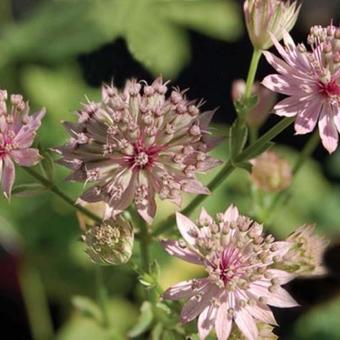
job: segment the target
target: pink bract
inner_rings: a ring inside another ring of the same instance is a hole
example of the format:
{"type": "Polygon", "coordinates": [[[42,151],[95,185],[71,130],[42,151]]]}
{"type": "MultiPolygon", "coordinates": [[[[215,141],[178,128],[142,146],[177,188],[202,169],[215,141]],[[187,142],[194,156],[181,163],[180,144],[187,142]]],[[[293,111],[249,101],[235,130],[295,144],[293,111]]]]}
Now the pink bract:
{"type": "Polygon", "coordinates": [[[208,131],[208,126],[215,111],[200,112],[201,102],[191,101],[186,98],[185,91],[174,90],[167,96],[168,88],[160,77],[150,85],[143,81],[129,80],[122,92],[113,86],[103,86],[101,101],[97,103],[91,102],[87,104],[78,112],[79,118],[77,123],[63,123],[71,136],[70,142],[57,150],[63,157],[58,162],[74,170],[67,179],[95,183],[80,197],[87,202],[105,201],[110,208],[106,215],[114,216],[125,210],[133,202],[145,222],[151,223],[156,212],[156,193],[162,199],[167,199],[180,205],[182,192],[198,194],[209,194],[209,190],[196,178],[196,173],[204,173],[220,164],[220,161],[208,156],[207,152],[213,148],[221,139],[217,137],[212,137],[208,131]]]}
{"type": "Polygon", "coordinates": [[[296,45],[287,31],[284,35],[284,47],[272,35],[272,39],[283,60],[268,52],[264,52],[266,59],[276,70],[279,74],[269,75],[263,80],[263,84],[272,91],[290,96],[277,104],[274,108],[276,115],[291,117],[296,117],[295,124],[296,134],[305,134],[313,131],[317,123],[323,146],[331,153],[335,151],[338,145],[340,126],[340,27],[330,26],[324,28],[315,25],[311,30],[308,41],[312,51],[308,51],[304,45],[296,45]]]}
{"type": "Polygon", "coordinates": [[[15,163],[21,166],[28,167],[36,165],[40,159],[39,151],[35,148],[31,148],[37,131],[41,124],[41,121],[45,114],[45,109],[33,115],[29,115],[29,106],[27,102],[24,102],[23,98],[20,94],[11,95],[10,99],[11,107],[7,106],[7,91],[0,89],[0,174],[2,189],[6,198],[10,198],[12,189],[15,179],[15,163]]]}
{"type": "Polygon", "coordinates": [[[188,262],[203,266],[208,273],[207,277],[181,282],[170,288],[164,294],[164,298],[172,300],[188,299],[181,312],[181,319],[184,324],[198,318],[198,328],[200,339],[205,339],[214,327],[218,340],[224,340],[228,339],[233,326],[238,328],[245,337],[250,340],[258,339],[258,332],[257,323],[262,322],[269,324],[276,325],[276,321],[268,305],[279,307],[293,307],[298,305],[295,301],[281,286],[291,280],[295,276],[284,271],[272,268],[273,264],[281,260],[293,244],[283,241],[275,241],[272,235],[264,236],[262,232],[263,226],[240,214],[236,207],[230,206],[225,213],[218,214],[215,220],[202,208],[197,225],[183,215],[177,213],[177,225],[183,239],[177,241],[167,240],[162,242],[165,249],[169,254],[180,258],[188,262]]]}

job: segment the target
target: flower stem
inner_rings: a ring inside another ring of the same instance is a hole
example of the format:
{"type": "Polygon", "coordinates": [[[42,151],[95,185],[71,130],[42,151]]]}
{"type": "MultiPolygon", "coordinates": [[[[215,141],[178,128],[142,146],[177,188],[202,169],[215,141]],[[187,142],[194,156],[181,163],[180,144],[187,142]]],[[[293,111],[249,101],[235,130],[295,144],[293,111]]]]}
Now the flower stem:
{"type": "Polygon", "coordinates": [[[99,304],[102,314],[102,324],[103,328],[109,328],[110,324],[109,320],[108,305],[108,294],[104,281],[103,270],[102,266],[98,265],[96,265],[95,270],[96,288],[98,304],[99,304]]]}
{"type": "Polygon", "coordinates": [[[262,54],[261,50],[255,49],[254,49],[248,73],[246,84],[246,88],[244,96],[245,99],[249,99],[251,95],[252,90],[255,79],[256,74],[259,62],[262,54]]]}
{"type": "MultiPolygon", "coordinates": [[[[315,131],[304,147],[302,151],[296,161],[293,167],[292,171],[293,179],[302,167],[305,162],[312,154],[315,150],[318,145],[320,140],[318,131],[315,131]]],[[[273,215],[276,209],[279,205],[287,200],[289,196],[289,190],[284,190],[277,194],[272,201],[266,212],[265,216],[263,218],[263,222],[268,222],[269,218],[273,215]]]]}
{"type": "MultiPolygon", "coordinates": [[[[236,169],[238,163],[246,161],[258,150],[262,148],[265,144],[269,142],[283,131],[294,122],[294,118],[284,118],[259,138],[256,142],[249,146],[238,156],[236,158],[235,162],[227,161],[223,167],[212,180],[208,185],[209,190],[212,192],[236,169]]],[[[193,199],[190,203],[181,213],[187,215],[191,214],[199,204],[201,204],[208,196],[204,195],[200,195],[193,199]]],[[[172,228],[175,223],[175,216],[171,216],[166,220],[164,224],[153,232],[152,236],[156,237],[172,228]]]]}
{"type": "Polygon", "coordinates": [[[149,272],[150,268],[149,243],[150,239],[150,237],[147,225],[142,221],[140,224],[140,233],[141,231],[140,243],[141,257],[142,267],[145,272],[149,272]]]}
{"type": "Polygon", "coordinates": [[[76,203],[72,198],[68,196],[58,188],[55,184],[44,177],[37,172],[32,169],[27,167],[23,167],[24,170],[33,177],[39,182],[65,202],[83,214],[90,218],[94,221],[98,223],[102,223],[102,219],[87,209],[76,203]]]}
{"type": "Polygon", "coordinates": [[[53,328],[49,310],[48,303],[43,284],[42,283],[40,274],[36,268],[26,261],[20,270],[19,277],[20,286],[30,325],[33,340],[38,340],[53,339],[53,328]]]}

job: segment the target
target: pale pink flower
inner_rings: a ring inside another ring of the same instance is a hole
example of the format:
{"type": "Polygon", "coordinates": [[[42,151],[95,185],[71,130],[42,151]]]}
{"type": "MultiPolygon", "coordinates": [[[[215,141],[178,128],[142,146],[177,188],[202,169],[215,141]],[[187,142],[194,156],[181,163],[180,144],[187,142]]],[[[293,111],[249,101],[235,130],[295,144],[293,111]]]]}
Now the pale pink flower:
{"type": "Polygon", "coordinates": [[[268,89],[290,96],[277,104],[274,108],[276,115],[291,117],[296,116],[295,125],[296,134],[305,134],[311,132],[318,122],[319,132],[324,146],[331,154],[337,148],[340,128],[340,28],[333,26],[324,27],[312,27],[308,40],[312,51],[308,51],[304,45],[296,45],[288,33],[284,35],[284,47],[272,35],[272,39],[283,60],[270,53],[264,52],[266,59],[279,73],[267,76],[262,82],[268,89]]]}
{"type": "Polygon", "coordinates": [[[170,288],[164,294],[164,298],[172,300],[188,299],[181,312],[181,319],[184,324],[198,317],[198,328],[200,339],[205,339],[214,327],[218,340],[228,339],[233,326],[238,328],[248,340],[258,339],[259,332],[257,326],[258,321],[274,325],[276,321],[268,305],[279,307],[292,307],[297,306],[296,301],[280,286],[291,280],[293,276],[287,272],[272,268],[275,263],[281,260],[291,246],[290,242],[276,242],[272,235],[264,236],[262,231],[263,227],[245,216],[240,215],[236,207],[230,206],[225,213],[218,214],[215,221],[203,208],[199,217],[198,225],[177,212],[177,226],[184,240],[174,241],[162,241],[163,246],[170,255],[176,256],[188,262],[203,266],[208,273],[207,277],[181,282],[170,288]]]}
{"type": "Polygon", "coordinates": [[[244,10],[246,25],[251,42],[256,49],[263,50],[269,49],[273,44],[272,40],[270,36],[270,31],[279,41],[282,39],[283,31],[290,31],[296,23],[301,6],[298,6],[296,1],[290,2],[291,1],[273,0],[245,0],[244,5],[244,10]]]}
{"type": "Polygon", "coordinates": [[[174,90],[167,96],[168,87],[159,77],[150,86],[143,81],[139,83],[135,80],[128,81],[122,92],[113,86],[103,86],[101,101],[97,103],[89,102],[79,113],[78,123],[65,122],[65,126],[71,136],[70,141],[63,147],[56,149],[64,157],[58,162],[74,170],[68,179],[95,184],[80,197],[87,202],[106,201],[110,207],[109,214],[114,216],[125,210],[133,202],[139,213],[146,222],[151,223],[156,211],[155,194],[162,199],[168,199],[180,206],[182,192],[198,194],[209,194],[209,190],[196,178],[196,173],[202,173],[222,163],[206,154],[221,138],[209,136],[208,127],[215,111],[207,111],[200,114],[201,103],[187,100],[184,91],[174,90]]]}
{"type": "Polygon", "coordinates": [[[18,94],[10,96],[10,108],[7,104],[7,91],[0,89],[0,174],[2,189],[5,197],[9,199],[11,195],[11,191],[15,180],[15,163],[20,166],[29,167],[36,165],[39,161],[40,157],[38,149],[31,148],[37,131],[41,124],[41,120],[45,114],[45,109],[33,115],[29,115],[29,107],[28,103],[24,101],[22,96],[18,94]]]}

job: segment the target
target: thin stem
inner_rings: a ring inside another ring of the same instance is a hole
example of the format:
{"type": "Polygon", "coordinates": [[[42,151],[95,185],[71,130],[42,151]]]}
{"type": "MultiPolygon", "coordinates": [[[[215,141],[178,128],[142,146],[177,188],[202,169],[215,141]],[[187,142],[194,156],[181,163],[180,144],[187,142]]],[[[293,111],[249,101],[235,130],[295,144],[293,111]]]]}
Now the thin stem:
{"type": "MultiPolygon", "coordinates": [[[[253,155],[255,151],[259,149],[278,135],[294,122],[294,118],[285,118],[281,120],[273,127],[258,139],[257,139],[255,143],[249,146],[237,157],[235,162],[228,161],[212,180],[208,185],[209,190],[212,192],[234,171],[238,163],[248,160],[253,155]]],[[[191,202],[181,213],[188,215],[192,213],[198,205],[202,203],[208,196],[204,195],[200,195],[195,198],[191,202]]],[[[166,220],[164,224],[153,232],[152,236],[156,237],[170,229],[175,223],[175,216],[171,216],[166,220]]]]}
{"type": "Polygon", "coordinates": [[[25,262],[22,267],[19,273],[19,280],[22,294],[27,313],[33,340],[44,340],[53,338],[53,328],[49,310],[48,303],[44,288],[41,279],[40,274],[37,269],[27,262],[25,262]]]}
{"type": "Polygon", "coordinates": [[[246,84],[246,88],[244,98],[246,99],[250,98],[253,86],[255,79],[256,74],[259,62],[262,54],[261,50],[255,49],[254,48],[250,66],[248,73],[246,84]]]}
{"type": "MultiPolygon", "coordinates": [[[[300,170],[307,159],[312,155],[319,143],[320,138],[317,130],[314,133],[305,145],[303,149],[295,163],[292,170],[292,175],[294,180],[296,175],[300,170]]],[[[265,216],[263,217],[263,221],[268,222],[269,219],[274,213],[277,208],[281,203],[286,202],[289,196],[289,190],[284,190],[277,194],[272,201],[266,212],[265,216]]]]}
{"type": "Polygon", "coordinates": [[[103,270],[102,266],[98,265],[96,265],[95,270],[96,286],[97,298],[102,314],[102,324],[103,328],[109,328],[110,324],[109,318],[108,307],[108,292],[104,281],[103,270]]]}
{"type": "Polygon", "coordinates": [[[140,221],[140,243],[141,257],[142,267],[145,272],[149,272],[150,268],[149,244],[150,238],[148,228],[144,221],[140,221]]]}
{"type": "Polygon", "coordinates": [[[65,202],[83,214],[90,218],[94,221],[98,223],[102,223],[102,219],[87,209],[76,203],[72,198],[68,196],[58,188],[55,184],[44,177],[32,169],[27,167],[22,167],[25,171],[33,177],[39,182],[65,202]]]}

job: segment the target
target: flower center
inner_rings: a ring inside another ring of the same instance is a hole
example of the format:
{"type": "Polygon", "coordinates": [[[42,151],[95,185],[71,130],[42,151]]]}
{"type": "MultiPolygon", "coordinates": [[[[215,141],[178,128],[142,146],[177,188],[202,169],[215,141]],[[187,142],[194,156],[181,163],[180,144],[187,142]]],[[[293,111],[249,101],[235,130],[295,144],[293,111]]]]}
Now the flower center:
{"type": "Polygon", "coordinates": [[[340,96],[340,87],[337,83],[336,80],[332,80],[326,83],[326,84],[322,82],[319,82],[319,92],[324,95],[328,97],[336,96],[340,96]]]}
{"type": "Polygon", "coordinates": [[[136,154],[134,158],[134,164],[135,164],[140,168],[144,168],[149,162],[149,157],[147,153],[145,152],[139,152],[141,153],[136,154]]]}
{"type": "Polygon", "coordinates": [[[8,152],[11,147],[11,143],[12,143],[11,139],[6,137],[1,134],[0,135],[0,159],[2,159],[8,152]]]}
{"type": "Polygon", "coordinates": [[[241,258],[239,250],[235,248],[226,248],[221,252],[220,256],[218,269],[219,273],[219,277],[223,282],[225,286],[231,279],[232,279],[239,274],[240,274],[239,271],[241,263],[241,258]]]}

